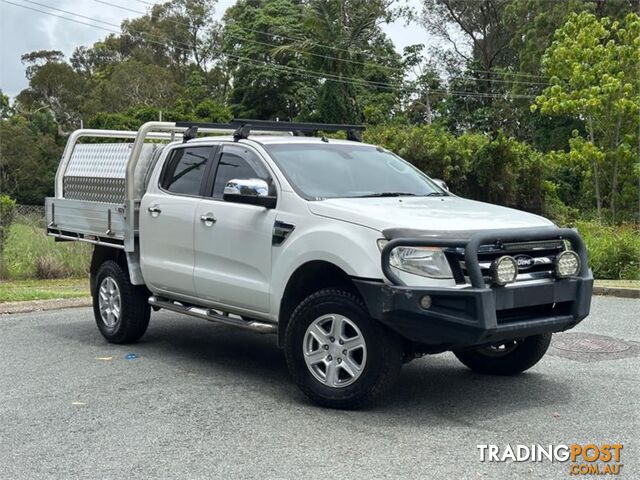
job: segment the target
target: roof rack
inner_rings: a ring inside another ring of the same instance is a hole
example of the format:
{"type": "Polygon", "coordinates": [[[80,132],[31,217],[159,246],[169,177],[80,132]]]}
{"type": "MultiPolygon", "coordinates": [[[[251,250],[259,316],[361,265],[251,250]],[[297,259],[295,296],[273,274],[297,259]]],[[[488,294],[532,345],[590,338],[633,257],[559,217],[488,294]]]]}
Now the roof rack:
{"type": "MultiPolygon", "coordinates": [[[[218,128],[230,128],[235,129],[234,138],[236,141],[247,138],[252,131],[286,132],[290,132],[294,134],[324,132],[334,132],[343,131],[347,133],[347,139],[354,141],[362,141],[359,134],[365,129],[364,125],[334,124],[300,122],[274,121],[243,119],[233,119],[228,124],[212,123],[184,122],[176,122],[176,127],[195,127],[195,131],[199,128],[207,129],[218,128]]],[[[185,137],[186,141],[194,136],[189,138],[185,137]]]]}

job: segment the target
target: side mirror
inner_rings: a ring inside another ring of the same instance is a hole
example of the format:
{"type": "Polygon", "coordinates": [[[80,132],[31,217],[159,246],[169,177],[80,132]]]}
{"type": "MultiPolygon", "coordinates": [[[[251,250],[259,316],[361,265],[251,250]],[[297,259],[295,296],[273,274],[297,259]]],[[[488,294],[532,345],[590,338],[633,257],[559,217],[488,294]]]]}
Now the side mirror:
{"type": "Polygon", "coordinates": [[[435,183],[439,186],[444,190],[448,192],[449,192],[449,189],[447,185],[443,180],[439,179],[432,179],[434,183],[435,183]]]}
{"type": "Polygon", "coordinates": [[[277,201],[277,197],[269,195],[269,184],[263,179],[252,178],[250,179],[233,179],[227,182],[224,189],[223,196],[224,200],[230,202],[256,205],[268,208],[275,208],[277,201]]]}

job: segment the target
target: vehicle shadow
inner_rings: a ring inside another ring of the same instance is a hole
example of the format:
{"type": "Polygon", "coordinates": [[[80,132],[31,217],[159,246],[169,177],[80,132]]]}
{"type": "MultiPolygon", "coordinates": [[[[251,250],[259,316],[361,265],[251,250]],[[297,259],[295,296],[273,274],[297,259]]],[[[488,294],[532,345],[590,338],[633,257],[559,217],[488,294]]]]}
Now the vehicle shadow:
{"type": "Polygon", "coordinates": [[[571,404],[570,380],[564,381],[555,376],[545,373],[544,358],[539,369],[508,377],[477,374],[464,366],[450,352],[417,360],[404,366],[400,379],[396,387],[375,409],[382,414],[394,416],[396,422],[443,424],[466,426],[471,426],[481,421],[496,420],[501,417],[546,406],[549,410],[549,417],[563,405],[571,404]],[[409,417],[405,412],[412,412],[409,417]]]}
{"type": "MultiPolygon", "coordinates": [[[[343,421],[347,419],[356,426],[375,424],[382,417],[397,424],[467,426],[548,405],[550,416],[563,405],[571,403],[570,380],[546,373],[544,358],[539,369],[512,377],[490,376],[475,374],[459,363],[451,353],[416,360],[404,366],[398,384],[381,402],[363,411],[350,412],[327,410],[323,415],[343,421]]],[[[123,346],[107,345],[99,335],[92,322],[52,326],[51,333],[85,345],[94,343],[118,353],[135,352],[143,358],[147,357],[208,383],[214,388],[230,381],[251,390],[252,395],[264,396],[279,409],[290,409],[300,412],[319,409],[298,390],[289,377],[283,352],[276,347],[276,336],[255,334],[230,327],[211,325],[192,319],[166,314],[155,314],[144,340],[135,345],[123,346]]]]}

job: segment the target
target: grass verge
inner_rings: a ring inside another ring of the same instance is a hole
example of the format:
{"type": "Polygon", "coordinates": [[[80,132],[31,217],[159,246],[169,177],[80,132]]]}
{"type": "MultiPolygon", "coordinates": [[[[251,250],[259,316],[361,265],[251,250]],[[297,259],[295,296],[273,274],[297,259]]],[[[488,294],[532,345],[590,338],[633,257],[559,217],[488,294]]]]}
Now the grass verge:
{"type": "Polygon", "coordinates": [[[595,286],[601,287],[614,288],[619,288],[640,289],[640,280],[595,280],[595,286]]]}
{"type": "Polygon", "coordinates": [[[30,217],[20,217],[9,228],[4,251],[0,253],[2,257],[0,264],[1,268],[0,275],[9,280],[78,278],[88,274],[92,249],[90,245],[77,242],[55,242],[53,238],[46,235],[42,219],[30,217]]]}
{"type": "Polygon", "coordinates": [[[0,303],[23,301],[55,299],[65,299],[83,297],[89,296],[89,282],[87,278],[74,278],[72,279],[38,280],[22,280],[14,281],[0,280],[0,303]]]}

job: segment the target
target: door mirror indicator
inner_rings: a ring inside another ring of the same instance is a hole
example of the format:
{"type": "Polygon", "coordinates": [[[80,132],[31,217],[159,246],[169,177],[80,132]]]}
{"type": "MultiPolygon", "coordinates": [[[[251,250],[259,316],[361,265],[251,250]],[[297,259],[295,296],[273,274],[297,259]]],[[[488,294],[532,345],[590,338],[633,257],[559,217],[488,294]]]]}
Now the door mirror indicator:
{"type": "Polygon", "coordinates": [[[275,208],[277,201],[277,197],[269,194],[269,184],[263,179],[252,178],[250,179],[232,179],[226,183],[223,194],[223,199],[229,202],[249,204],[261,206],[268,208],[275,208]]]}

